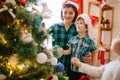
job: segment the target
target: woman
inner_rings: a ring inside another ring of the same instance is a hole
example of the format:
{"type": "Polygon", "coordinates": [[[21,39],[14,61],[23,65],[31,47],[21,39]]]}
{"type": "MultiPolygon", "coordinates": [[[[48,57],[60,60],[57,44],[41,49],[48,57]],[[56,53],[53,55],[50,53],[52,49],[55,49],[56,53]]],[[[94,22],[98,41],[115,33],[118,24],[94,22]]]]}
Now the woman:
{"type": "MultiPolygon", "coordinates": [[[[71,39],[69,38],[77,34],[76,28],[74,23],[78,14],[77,13],[77,9],[74,5],[70,4],[65,4],[63,7],[63,8],[61,12],[61,17],[63,20],[63,22],[57,23],[53,25],[49,28],[49,34],[53,33],[52,34],[52,46],[56,46],[56,45],[61,47],[66,50],[67,48],[68,50],[67,42],[68,44],[68,40],[71,39]]],[[[62,56],[57,60],[62,63],[63,63],[65,67],[65,71],[67,75],[70,73],[68,73],[70,69],[70,55],[64,55],[62,56]]]]}

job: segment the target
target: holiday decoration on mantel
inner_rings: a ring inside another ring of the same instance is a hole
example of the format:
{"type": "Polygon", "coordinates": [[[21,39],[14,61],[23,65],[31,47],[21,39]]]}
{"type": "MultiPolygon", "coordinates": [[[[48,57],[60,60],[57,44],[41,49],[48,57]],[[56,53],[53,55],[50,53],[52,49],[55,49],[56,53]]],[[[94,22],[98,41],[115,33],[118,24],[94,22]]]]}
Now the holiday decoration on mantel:
{"type": "Polygon", "coordinates": [[[0,0],[0,80],[60,80],[59,77],[62,80],[65,80],[62,75],[61,73],[64,69],[64,65],[60,63],[57,63],[57,58],[61,57],[60,56],[59,50],[55,47],[51,50],[47,50],[47,49],[44,45],[44,40],[48,38],[48,35],[46,30],[42,22],[43,19],[47,19],[50,18],[49,10],[46,3],[43,4],[43,9],[41,12],[41,16],[40,13],[33,13],[32,11],[28,11],[26,7],[27,7],[28,3],[30,4],[31,3],[33,4],[37,1],[35,0],[0,0]],[[52,74],[52,78],[51,76],[52,74]]]}

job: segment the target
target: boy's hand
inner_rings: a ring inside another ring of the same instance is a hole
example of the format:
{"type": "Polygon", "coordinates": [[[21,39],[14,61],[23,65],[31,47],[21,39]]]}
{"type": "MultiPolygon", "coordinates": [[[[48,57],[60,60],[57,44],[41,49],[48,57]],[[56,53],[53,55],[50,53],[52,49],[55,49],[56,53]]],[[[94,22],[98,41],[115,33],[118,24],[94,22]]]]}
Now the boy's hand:
{"type": "Polygon", "coordinates": [[[72,58],[71,63],[72,61],[72,65],[73,63],[76,67],[80,67],[81,65],[81,63],[78,58],[72,58]]]}
{"type": "Polygon", "coordinates": [[[92,55],[90,54],[87,55],[82,57],[82,59],[85,63],[90,64],[92,64],[92,55]]]}
{"type": "Polygon", "coordinates": [[[59,47],[58,46],[58,50],[62,55],[63,53],[63,48],[59,47]]]}

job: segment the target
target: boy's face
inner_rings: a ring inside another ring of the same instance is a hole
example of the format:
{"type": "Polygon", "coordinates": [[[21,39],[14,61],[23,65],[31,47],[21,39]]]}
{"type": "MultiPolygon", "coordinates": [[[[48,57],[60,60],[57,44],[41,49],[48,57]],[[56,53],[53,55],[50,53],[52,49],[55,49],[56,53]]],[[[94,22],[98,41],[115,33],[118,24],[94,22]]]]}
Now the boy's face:
{"type": "Polygon", "coordinates": [[[76,27],[78,32],[80,33],[83,32],[81,33],[86,33],[87,31],[87,29],[85,23],[83,19],[80,19],[76,21],[76,27]]]}
{"type": "Polygon", "coordinates": [[[75,13],[72,7],[66,7],[65,9],[64,7],[63,13],[63,17],[64,21],[68,22],[72,22],[75,16],[75,13]]]}

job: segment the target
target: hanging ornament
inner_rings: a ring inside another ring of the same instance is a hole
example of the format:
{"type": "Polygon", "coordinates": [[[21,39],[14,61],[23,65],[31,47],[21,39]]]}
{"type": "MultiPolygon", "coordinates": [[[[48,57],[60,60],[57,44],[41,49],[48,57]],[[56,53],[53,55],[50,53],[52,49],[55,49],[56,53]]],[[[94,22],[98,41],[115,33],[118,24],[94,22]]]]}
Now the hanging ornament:
{"type": "Polygon", "coordinates": [[[26,59],[26,60],[21,63],[17,65],[17,69],[18,68],[20,73],[25,73],[29,71],[30,68],[31,70],[32,66],[33,66],[31,61],[26,59]]]}
{"type": "Polygon", "coordinates": [[[53,75],[53,79],[51,80],[58,80],[58,79],[57,75],[53,75]]]}
{"type": "Polygon", "coordinates": [[[25,67],[29,67],[31,64],[32,63],[28,60],[25,60],[24,65],[25,67]]]}
{"type": "Polygon", "coordinates": [[[48,80],[58,80],[58,77],[56,75],[52,74],[48,77],[48,80]]]}
{"type": "Polygon", "coordinates": [[[52,51],[53,55],[57,58],[60,58],[62,55],[62,48],[60,48],[60,47],[56,45],[57,46],[53,46],[52,51]]]}
{"type": "Polygon", "coordinates": [[[47,60],[47,55],[44,53],[40,53],[38,54],[36,59],[38,63],[42,64],[46,62],[47,60]]]}
{"type": "Polygon", "coordinates": [[[52,80],[53,79],[53,75],[50,75],[48,78],[48,80],[52,80]]]}
{"type": "Polygon", "coordinates": [[[41,13],[40,13],[43,18],[48,19],[51,17],[51,13],[52,13],[50,9],[48,9],[47,5],[44,1],[44,3],[42,3],[43,8],[41,13]]]}
{"type": "Polygon", "coordinates": [[[6,0],[6,3],[10,3],[14,5],[16,5],[16,4],[15,0],[6,0]]]}
{"type": "Polygon", "coordinates": [[[20,0],[20,5],[25,6],[26,4],[26,0],[20,0]]]}
{"type": "Polygon", "coordinates": [[[57,63],[58,61],[56,57],[53,57],[50,59],[50,63],[53,65],[57,65],[57,63]]]}
{"type": "Polygon", "coordinates": [[[59,72],[64,71],[64,67],[65,68],[63,64],[62,63],[58,63],[56,67],[57,71],[59,72]]]}
{"type": "Polygon", "coordinates": [[[6,80],[6,76],[4,74],[0,74],[0,80],[6,80]]]}
{"type": "Polygon", "coordinates": [[[108,19],[106,19],[105,24],[106,22],[106,27],[109,28],[110,28],[110,20],[108,19]]]}
{"type": "Polygon", "coordinates": [[[0,5],[2,2],[2,0],[0,0],[0,5]]]}
{"type": "Polygon", "coordinates": [[[10,57],[8,60],[8,62],[12,65],[16,65],[18,62],[18,58],[17,54],[15,54],[11,56],[10,57]]]}
{"type": "Polygon", "coordinates": [[[33,41],[32,34],[27,31],[28,30],[23,30],[21,34],[20,39],[25,43],[29,43],[33,41]]]}
{"type": "Polygon", "coordinates": [[[42,4],[43,7],[41,13],[39,10],[34,7],[32,7],[32,11],[33,10],[39,13],[40,16],[42,16],[42,18],[49,19],[51,17],[52,13],[50,9],[48,9],[47,5],[44,1],[42,4]]]}

